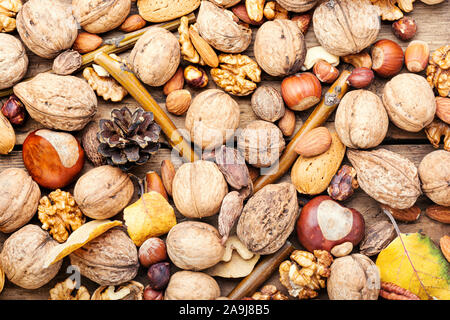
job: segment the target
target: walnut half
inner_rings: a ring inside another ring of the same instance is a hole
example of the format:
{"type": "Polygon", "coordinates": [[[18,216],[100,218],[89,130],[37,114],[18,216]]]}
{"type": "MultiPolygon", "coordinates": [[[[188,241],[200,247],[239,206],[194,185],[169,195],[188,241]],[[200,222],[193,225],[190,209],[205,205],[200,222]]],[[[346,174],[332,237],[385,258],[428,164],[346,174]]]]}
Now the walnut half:
{"type": "Polygon", "coordinates": [[[115,79],[110,76],[100,76],[92,67],[86,67],[83,72],[83,76],[88,82],[92,89],[96,91],[99,96],[103,97],[104,100],[110,100],[114,102],[121,101],[128,93],[115,79]]]}
{"type": "Polygon", "coordinates": [[[56,284],[55,288],[50,289],[50,295],[49,299],[52,300],[90,300],[90,295],[86,287],[82,286],[76,288],[76,281],[71,279],[72,278],[68,278],[64,281],[56,284]],[[74,289],[78,289],[75,295],[74,293],[74,289]]]}
{"type": "Polygon", "coordinates": [[[52,192],[47,196],[41,197],[38,208],[38,216],[43,225],[42,226],[43,230],[48,230],[55,240],[61,243],[66,241],[70,232],[74,231],[80,227],[85,222],[85,218],[75,201],[72,195],[68,192],[62,191],[59,189],[52,192]]]}
{"type": "Polygon", "coordinates": [[[17,13],[21,9],[22,5],[21,0],[4,0],[0,2],[0,32],[9,32],[13,31],[16,27],[16,22],[15,17],[17,13]]]}
{"type": "Polygon", "coordinates": [[[211,75],[215,83],[224,90],[234,95],[241,96],[250,95],[257,87],[256,83],[261,82],[261,70],[256,62],[247,56],[240,54],[220,54],[218,58],[219,58],[220,67],[211,69],[211,75]]]}

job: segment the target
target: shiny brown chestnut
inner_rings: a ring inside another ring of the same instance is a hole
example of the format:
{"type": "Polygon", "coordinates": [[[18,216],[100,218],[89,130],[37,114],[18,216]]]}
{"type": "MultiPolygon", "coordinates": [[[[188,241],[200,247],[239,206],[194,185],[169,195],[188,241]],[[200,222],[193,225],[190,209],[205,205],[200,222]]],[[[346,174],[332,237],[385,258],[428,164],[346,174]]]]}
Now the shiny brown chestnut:
{"type": "Polygon", "coordinates": [[[77,139],[69,133],[53,131],[46,129],[39,129],[29,134],[23,144],[23,148],[22,155],[25,166],[33,179],[41,186],[50,189],[55,189],[62,188],[71,183],[83,167],[85,159],[83,150],[77,139]]]}
{"type": "Polygon", "coordinates": [[[355,246],[363,239],[365,230],[365,224],[363,216],[357,210],[350,208],[346,208],[328,196],[323,195],[315,197],[311,200],[302,208],[296,227],[297,237],[299,241],[308,251],[319,250],[331,251],[334,246],[347,242],[351,242],[355,246]]]}

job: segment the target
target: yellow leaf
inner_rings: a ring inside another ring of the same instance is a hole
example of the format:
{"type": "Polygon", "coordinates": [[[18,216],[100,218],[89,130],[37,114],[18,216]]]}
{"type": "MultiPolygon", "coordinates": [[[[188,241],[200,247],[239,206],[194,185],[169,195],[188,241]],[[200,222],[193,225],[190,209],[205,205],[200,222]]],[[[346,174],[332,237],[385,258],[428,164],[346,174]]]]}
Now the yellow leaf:
{"type": "Polygon", "coordinates": [[[379,253],[376,263],[380,271],[381,281],[394,283],[403,288],[408,290],[417,295],[422,299],[429,299],[427,293],[434,298],[445,300],[450,300],[450,266],[441,252],[434,244],[429,237],[418,233],[413,233],[409,234],[402,234],[402,238],[411,260],[426,291],[422,287],[407,257],[399,237],[398,237],[379,253]]]}
{"type": "Polygon", "coordinates": [[[68,238],[65,242],[56,246],[52,248],[48,254],[45,261],[45,266],[47,267],[62,259],[71,253],[80,248],[86,244],[90,241],[104,233],[110,229],[114,227],[122,225],[122,221],[98,220],[94,220],[84,224],[74,231],[68,238]]]}
{"type": "Polygon", "coordinates": [[[177,223],[174,211],[172,207],[162,195],[152,190],[151,192],[143,194],[143,196],[136,202],[124,209],[124,215],[123,215],[129,236],[138,247],[147,239],[165,234],[177,223]]]}

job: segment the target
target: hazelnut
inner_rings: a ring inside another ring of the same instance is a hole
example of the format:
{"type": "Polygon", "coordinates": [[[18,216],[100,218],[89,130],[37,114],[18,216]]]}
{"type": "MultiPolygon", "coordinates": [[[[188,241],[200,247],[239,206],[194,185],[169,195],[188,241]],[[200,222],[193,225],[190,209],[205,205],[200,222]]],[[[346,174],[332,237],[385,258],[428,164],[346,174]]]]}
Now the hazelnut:
{"type": "Polygon", "coordinates": [[[420,72],[424,70],[428,64],[428,60],[430,52],[428,44],[426,42],[419,40],[414,41],[410,42],[405,52],[405,62],[407,69],[411,72],[420,72]]]}
{"type": "Polygon", "coordinates": [[[392,25],[393,32],[395,36],[404,41],[406,41],[412,39],[415,35],[417,30],[417,26],[415,21],[413,18],[409,17],[404,17],[394,22],[392,25]]]}
{"type": "Polygon", "coordinates": [[[282,97],[289,108],[296,111],[303,111],[315,105],[320,101],[322,93],[322,87],[319,80],[314,74],[307,72],[299,74],[287,77],[282,81],[281,86],[282,97]]]}
{"type": "Polygon", "coordinates": [[[23,159],[25,166],[34,180],[41,186],[46,188],[53,189],[63,188],[72,182],[84,166],[84,152],[76,138],[69,133],[52,131],[47,129],[41,129],[33,132],[28,135],[23,144],[23,159]]]}
{"type": "Polygon", "coordinates": [[[360,68],[355,68],[347,79],[347,83],[351,86],[358,89],[367,87],[368,86],[373,82],[374,78],[374,74],[372,70],[364,67],[358,67],[360,68]]]}
{"type": "Polygon", "coordinates": [[[278,121],[278,126],[284,136],[290,136],[294,133],[296,121],[295,113],[292,111],[286,108],[284,116],[278,121]]]}
{"type": "Polygon", "coordinates": [[[167,96],[166,101],[166,107],[169,112],[176,115],[183,115],[188,109],[191,103],[191,95],[189,91],[184,89],[180,89],[182,90],[177,90],[173,91],[167,96]]]}
{"type": "Polygon", "coordinates": [[[160,291],[153,290],[150,286],[146,286],[144,290],[144,292],[143,296],[144,300],[163,300],[163,293],[160,291]]]}
{"type": "Polygon", "coordinates": [[[185,68],[184,73],[184,77],[186,81],[187,84],[195,88],[202,88],[207,86],[208,82],[208,77],[206,73],[202,68],[198,68],[194,66],[190,65],[185,68]]]}
{"type": "Polygon", "coordinates": [[[146,268],[153,264],[161,262],[167,259],[166,245],[165,245],[164,241],[157,237],[153,237],[148,239],[143,243],[139,249],[139,260],[141,265],[146,268]]]}
{"type": "Polygon", "coordinates": [[[315,64],[313,68],[313,72],[320,81],[326,83],[331,83],[335,81],[339,75],[339,70],[327,62],[323,60],[320,60],[315,64]]]}
{"type": "Polygon", "coordinates": [[[384,77],[390,77],[395,75],[399,73],[403,66],[404,56],[402,48],[398,44],[391,40],[383,39],[376,42],[372,48],[371,52],[372,62],[372,68],[379,76],[384,77]]]}
{"type": "Polygon", "coordinates": [[[160,290],[164,289],[167,285],[169,281],[170,277],[170,264],[167,262],[162,262],[155,264],[151,265],[147,273],[147,274],[149,281],[149,285],[152,289],[156,290],[160,290]]]}
{"type": "Polygon", "coordinates": [[[352,54],[342,57],[342,59],[345,63],[349,63],[350,64],[356,68],[360,67],[364,67],[370,69],[372,68],[372,58],[366,51],[355,54],[352,54]]]}
{"type": "Polygon", "coordinates": [[[25,121],[26,115],[26,111],[24,106],[22,102],[14,95],[12,95],[4,104],[2,108],[1,109],[2,114],[8,119],[11,124],[16,125],[22,125],[25,121]]]}
{"type": "Polygon", "coordinates": [[[173,91],[183,89],[184,83],[184,78],[183,71],[182,67],[179,67],[176,72],[169,81],[165,84],[163,88],[163,92],[166,96],[170,94],[173,91]]]}

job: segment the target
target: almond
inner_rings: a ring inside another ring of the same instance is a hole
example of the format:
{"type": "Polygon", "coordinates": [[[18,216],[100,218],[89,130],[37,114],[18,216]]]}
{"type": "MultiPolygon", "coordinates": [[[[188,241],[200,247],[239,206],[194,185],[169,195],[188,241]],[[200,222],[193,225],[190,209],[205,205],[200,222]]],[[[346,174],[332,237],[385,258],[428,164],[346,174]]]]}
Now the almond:
{"type": "Polygon", "coordinates": [[[73,49],[77,51],[81,54],[87,53],[93,51],[99,47],[103,42],[103,39],[99,36],[98,35],[85,32],[80,32],[82,33],[79,33],[73,45],[73,49]]]}
{"type": "Polygon", "coordinates": [[[384,204],[381,204],[381,208],[386,210],[390,212],[391,214],[395,219],[396,220],[404,222],[411,222],[415,221],[419,218],[421,213],[421,209],[419,207],[415,206],[412,207],[407,209],[396,209],[388,206],[384,204]]]}
{"type": "Polygon", "coordinates": [[[154,171],[150,171],[146,173],[145,180],[145,189],[147,193],[153,191],[160,193],[166,200],[169,200],[165,188],[161,179],[159,175],[154,171]]]}
{"type": "Polygon", "coordinates": [[[243,22],[247,24],[254,25],[260,25],[265,21],[261,20],[260,22],[252,21],[248,15],[247,10],[245,4],[243,4],[241,3],[231,8],[231,11],[243,22]]]}
{"type": "Polygon", "coordinates": [[[428,207],[425,212],[428,217],[432,219],[446,224],[450,224],[450,207],[448,207],[437,205],[433,205],[429,207],[428,207]]]}
{"type": "Polygon", "coordinates": [[[448,124],[450,124],[450,98],[444,97],[436,97],[436,116],[440,119],[448,124]]]}
{"type": "Polygon", "coordinates": [[[319,155],[325,152],[330,148],[332,140],[329,130],[325,127],[317,127],[304,135],[298,142],[295,147],[296,152],[304,157],[311,157],[319,155]]]}
{"type": "Polygon", "coordinates": [[[166,101],[166,107],[169,112],[174,114],[177,115],[182,115],[188,110],[191,103],[191,95],[189,91],[184,89],[180,90],[176,90],[172,92],[167,96],[166,101]]]}
{"type": "Polygon", "coordinates": [[[219,66],[219,60],[217,55],[214,50],[199,34],[191,24],[189,29],[189,33],[190,39],[193,45],[204,62],[209,66],[215,68],[219,66]]]}
{"type": "Polygon", "coordinates": [[[284,136],[291,136],[294,132],[296,123],[296,119],[295,114],[294,112],[286,108],[284,116],[278,121],[278,126],[282,132],[284,136]]]}
{"type": "Polygon", "coordinates": [[[171,161],[166,159],[162,161],[161,166],[161,178],[164,186],[167,192],[171,197],[172,195],[172,185],[174,177],[176,172],[173,164],[171,161]]]}
{"type": "Polygon", "coordinates": [[[138,14],[134,14],[134,15],[129,16],[123,23],[120,27],[120,31],[121,30],[125,32],[132,32],[141,29],[146,25],[146,21],[138,14]]]}
{"type": "Polygon", "coordinates": [[[170,80],[165,84],[163,88],[163,92],[166,96],[170,94],[173,91],[183,89],[184,85],[184,79],[183,68],[179,67],[176,72],[170,80]]]}
{"type": "Polygon", "coordinates": [[[440,239],[440,247],[443,254],[449,263],[450,261],[450,236],[446,235],[440,239]]]}

